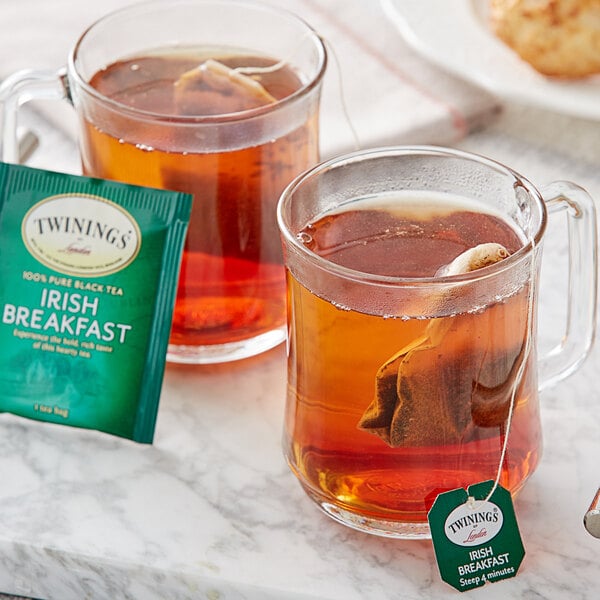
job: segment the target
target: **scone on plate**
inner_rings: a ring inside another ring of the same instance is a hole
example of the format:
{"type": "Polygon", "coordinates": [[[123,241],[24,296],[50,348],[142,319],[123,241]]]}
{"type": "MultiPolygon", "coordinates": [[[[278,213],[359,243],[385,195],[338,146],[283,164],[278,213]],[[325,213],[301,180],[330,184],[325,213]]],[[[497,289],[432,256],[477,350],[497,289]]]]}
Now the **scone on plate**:
{"type": "Polygon", "coordinates": [[[578,78],[600,73],[600,0],[490,0],[490,10],[491,26],[496,35],[515,51],[523,59],[544,75],[568,78],[578,78]]]}

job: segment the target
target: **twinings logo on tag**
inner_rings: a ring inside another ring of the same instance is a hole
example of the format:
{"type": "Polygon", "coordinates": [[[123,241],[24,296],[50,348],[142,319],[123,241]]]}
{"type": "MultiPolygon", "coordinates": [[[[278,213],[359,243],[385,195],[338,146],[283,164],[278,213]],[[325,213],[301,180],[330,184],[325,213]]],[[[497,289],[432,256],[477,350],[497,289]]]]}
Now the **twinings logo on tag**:
{"type": "Polygon", "coordinates": [[[81,276],[100,276],[116,272],[128,266],[136,257],[140,249],[141,237],[138,225],[129,213],[120,206],[106,199],[94,196],[71,194],[49,197],[39,202],[28,211],[22,222],[22,237],[29,252],[42,264],[66,274],[81,276]]]}
{"type": "Polygon", "coordinates": [[[453,510],[445,521],[444,530],[449,540],[460,546],[476,546],[491,540],[501,531],[504,519],[502,511],[494,503],[487,501],[475,501],[471,504],[462,504],[453,510]]]}
{"type": "Polygon", "coordinates": [[[489,583],[515,576],[524,557],[525,552],[520,536],[510,493],[499,485],[487,499],[494,484],[493,480],[471,485],[467,491],[461,488],[438,495],[428,515],[432,539],[441,578],[459,591],[465,591],[489,583]]]}

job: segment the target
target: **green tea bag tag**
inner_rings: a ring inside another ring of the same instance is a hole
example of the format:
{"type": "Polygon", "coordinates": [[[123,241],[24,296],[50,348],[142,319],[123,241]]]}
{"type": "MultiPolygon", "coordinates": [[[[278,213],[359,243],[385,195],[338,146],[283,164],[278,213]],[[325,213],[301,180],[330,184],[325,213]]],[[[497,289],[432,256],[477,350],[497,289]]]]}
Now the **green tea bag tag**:
{"type": "Polygon", "coordinates": [[[494,488],[494,480],[471,485],[467,491],[461,488],[438,495],[428,514],[428,518],[437,562],[441,578],[460,592],[515,576],[526,553],[520,535],[510,493],[499,485],[494,488]]]}

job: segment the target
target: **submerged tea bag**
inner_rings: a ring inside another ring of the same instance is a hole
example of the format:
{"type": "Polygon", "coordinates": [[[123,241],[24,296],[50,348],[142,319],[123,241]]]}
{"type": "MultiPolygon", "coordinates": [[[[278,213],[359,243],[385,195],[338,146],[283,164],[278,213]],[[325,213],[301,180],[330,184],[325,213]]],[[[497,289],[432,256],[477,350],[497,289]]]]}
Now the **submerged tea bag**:
{"type": "Polygon", "coordinates": [[[276,98],[269,93],[261,84],[250,76],[243,73],[241,69],[233,69],[214,59],[207,59],[197,67],[182,74],[175,83],[175,107],[180,114],[198,114],[198,107],[211,107],[212,114],[224,114],[253,109],[276,102],[276,98]]]}
{"type": "MultiPolygon", "coordinates": [[[[359,428],[379,436],[391,447],[432,445],[461,440],[467,428],[473,423],[478,426],[489,427],[502,424],[506,418],[514,379],[523,350],[521,346],[492,359],[474,348],[458,352],[442,352],[444,340],[453,323],[453,318],[445,317],[430,320],[424,334],[402,349],[383,364],[376,374],[375,398],[360,419],[359,428]],[[477,373],[473,372],[469,365],[477,365],[477,373]]],[[[494,243],[486,243],[467,250],[438,272],[438,276],[451,276],[476,270],[500,261],[510,255],[504,246],[494,243]]]]}

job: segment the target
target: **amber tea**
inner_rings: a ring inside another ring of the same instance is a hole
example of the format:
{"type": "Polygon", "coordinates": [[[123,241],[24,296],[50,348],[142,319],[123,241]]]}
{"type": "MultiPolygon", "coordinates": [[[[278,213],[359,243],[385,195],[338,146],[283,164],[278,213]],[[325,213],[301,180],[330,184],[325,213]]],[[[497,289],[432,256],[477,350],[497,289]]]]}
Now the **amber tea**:
{"type": "Polygon", "coordinates": [[[260,108],[296,92],[303,85],[299,74],[287,65],[280,65],[271,72],[261,72],[262,68],[275,64],[275,59],[245,55],[222,55],[204,50],[182,54],[169,53],[141,56],[117,62],[97,72],[89,83],[104,96],[136,110],[164,116],[162,121],[141,122],[136,132],[135,124],[114,113],[102,124],[96,116],[84,122],[83,165],[85,173],[126,182],[188,192],[194,195],[193,210],[184,252],[170,343],[180,346],[194,346],[224,344],[256,336],[283,325],[285,317],[285,279],[275,219],[276,202],[285,185],[296,175],[317,160],[316,118],[312,118],[282,136],[256,145],[206,152],[195,128],[169,128],[169,115],[188,117],[218,115],[260,108]],[[242,77],[257,84],[254,88],[233,83],[225,76],[220,78],[211,72],[202,79],[194,74],[208,59],[217,61],[231,72],[239,67],[260,69],[242,77]]]}
{"type": "MultiPolygon", "coordinates": [[[[340,289],[314,293],[289,273],[290,322],[289,383],[284,446],[289,463],[310,496],[334,516],[343,513],[345,522],[364,519],[380,522],[426,522],[426,514],[438,493],[496,477],[513,389],[517,389],[506,461],[502,466],[501,484],[513,491],[519,489],[537,464],[540,440],[534,353],[529,354],[523,376],[517,380],[529,329],[527,321],[528,285],[522,286],[488,304],[463,311],[450,285],[435,292],[426,304],[399,306],[394,314],[381,313],[376,304],[340,289]]],[[[465,250],[487,243],[501,244],[511,254],[525,242],[505,220],[476,204],[454,197],[426,193],[420,196],[408,193],[354,201],[309,223],[298,236],[307,249],[330,262],[355,271],[387,277],[418,278],[433,277],[465,250]]],[[[360,293],[369,295],[368,285],[360,293]]]]}

